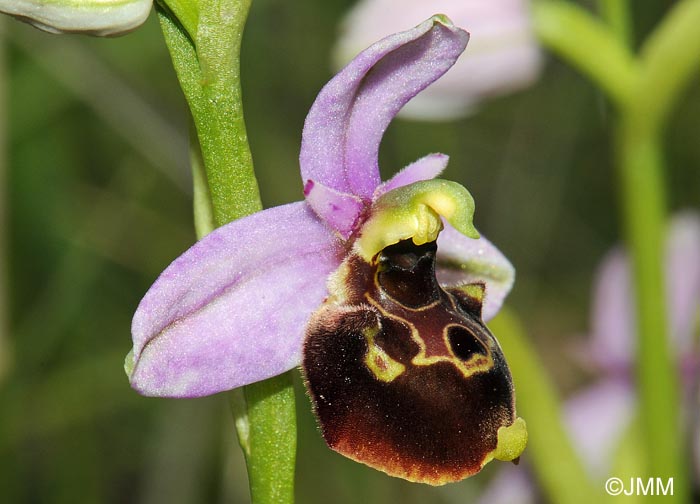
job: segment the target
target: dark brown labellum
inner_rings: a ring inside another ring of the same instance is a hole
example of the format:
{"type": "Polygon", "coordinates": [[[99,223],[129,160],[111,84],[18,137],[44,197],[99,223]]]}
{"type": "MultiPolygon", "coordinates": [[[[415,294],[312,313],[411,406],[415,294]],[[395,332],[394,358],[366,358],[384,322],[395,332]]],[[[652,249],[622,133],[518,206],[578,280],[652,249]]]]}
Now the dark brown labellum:
{"type": "Polygon", "coordinates": [[[499,428],[513,424],[515,416],[512,380],[499,345],[480,319],[484,287],[480,284],[443,290],[435,279],[435,242],[417,246],[408,240],[386,248],[370,264],[352,254],[339,270],[333,284],[336,290],[322,308],[314,314],[308,328],[304,348],[303,368],[309,393],[324,437],[330,447],[344,455],[394,476],[435,485],[460,480],[477,472],[489,461],[497,445],[499,428]]]}

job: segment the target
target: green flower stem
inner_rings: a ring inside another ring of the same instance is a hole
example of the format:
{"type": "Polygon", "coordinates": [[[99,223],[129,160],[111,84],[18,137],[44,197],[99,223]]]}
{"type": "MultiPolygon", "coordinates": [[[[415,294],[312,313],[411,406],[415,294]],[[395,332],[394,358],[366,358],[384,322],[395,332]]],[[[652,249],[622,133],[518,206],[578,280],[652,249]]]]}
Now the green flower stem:
{"type": "MultiPolygon", "coordinates": [[[[198,239],[200,239],[211,232],[217,227],[214,216],[214,211],[207,181],[202,154],[199,143],[195,135],[191,133],[190,140],[189,151],[193,185],[193,207],[195,231],[198,239]]],[[[191,132],[195,126],[191,124],[191,132]]]]}
{"type": "Polygon", "coordinates": [[[598,0],[599,8],[601,16],[608,24],[614,33],[616,33],[618,38],[626,47],[630,47],[633,42],[633,30],[630,17],[629,0],[598,0]]]}
{"type": "Polygon", "coordinates": [[[156,0],[160,3],[156,6],[170,11],[171,15],[184,29],[187,34],[192,40],[196,40],[199,20],[199,6],[197,1],[185,0],[156,0]]]}
{"type": "MultiPolygon", "coordinates": [[[[187,1],[169,2],[169,9],[158,4],[157,11],[178,78],[190,108],[196,134],[192,136],[190,152],[193,172],[195,225],[199,238],[226,223],[262,209],[243,117],[239,72],[240,44],[250,0],[201,0],[195,8],[187,1]],[[179,21],[175,19],[174,13],[184,15],[179,21]]],[[[296,417],[294,393],[291,383],[292,376],[288,373],[263,382],[252,384],[229,394],[240,442],[245,454],[253,504],[291,504],[294,499],[294,478],[296,447],[296,417]]]]}
{"type": "Polygon", "coordinates": [[[678,502],[689,502],[687,453],[680,415],[680,388],[675,363],[675,354],[670,346],[663,265],[666,211],[662,137],[667,118],[683,87],[700,64],[700,0],[685,0],[677,4],[645,42],[640,53],[639,73],[632,100],[621,111],[615,142],[619,175],[622,184],[623,218],[628,246],[631,251],[636,300],[638,336],[637,369],[640,397],[641,425],[648,461],[647,474],[656,477],[674,477],[674,494],[678,502]]]}
{"type": "Polygon", "coordinates": [[[638,84],[630,112],[636,114],[632,119],[640,122],[639,127],[646,126],[662,130],[669,114],[684,88],[700,66],[700,0],[684,0],[677,3],[643,44],[640,53],[641,66],[638,84]]]}
{"type": "Polygon", "coordinates": [[[679,385],[669,339],[663,265],[666,209],[664,191],[662,136],[666,120],[681,91],[700,64],[700,0],[684,0],[677,3],[643,45],[638,58],[627,52],[621,25],[625,6],[610,0],[604,10],[610,26],[606,27],[596,21],[584,10],[564,2],[542,1],[535,8],[535,22],[542,41],[597,83],[618,108],[618,125],[615,131],[616,159],[622,191],[622,220],[632,260],[638,332],[637,366],[642,432],[648,475],[655,477],[674,477],[674,489],[677,502],[689,500],[686,456],[680,418],[679,385]],[[601,57],[608,64],[617,68],[603,68],[601,57]],[[607,47],[607,55],[599,52],[607,47]]]}
{"type": "Polygon", "coordinates": [[[685,489],[685,471],[679,415],[678,381],[676,376],[673,355],[669,345],[664,274],[662,266],[664,253],[666,209],[664,198],[663,167],[659,137],[646,135],[623,115],[616,133],[617,164],[622,188],[622,215],[628,248],[630,248],[637,317],[637,373],[642,427],[646,446],[647,474],[654,477],[674,476],[674,488],[676,495],[685,489]]]}
{"type": "Polygon", "coordinates": [[[191,38],[169,11],[158,5],[157,10],[159,18],[178,78],[190,108],[202,154],[215,222],[219,226],[241,217],[258,211],[262,208],[248,143],[243,114],[239,74],[241,38],[250,0],[201,0],[199,4],[200,17],[196,36],[191,38]]]}
{"type": "Polygon", "coordinates": [[[536,33],[542,43],[591,79],[619,106],[623,106],[630,101],[633,88],[637,73],[637,64],[633,55],[619,40],[606,24],[596,19],[582,7],[570,2],[547,0],[541,0],[533,5],[532,15],[536,33]]]}
{"type": "Polygon", "coordinates": [[[532,347],[516,315],[504,307],[488,325],[500,342],[512,373],[518,401],[517,407],[519,416],[526,420],[529,438],[528,446],[523,456],[532,460],[536,476],[551,502],[562,504],[585,504],[593,502],[599,502],[603,499],[602,488],[595,488],[588,479],[584,468],[562,424],[561,402],[549,376],[545,372],[546,368],[538,357],[536,350],[532,347]]]}
{"type": "Polygon", "coordinates": [[[296,419],[295,398],[292,382],[291,372],[243,388],[247,408],[249,440],[247,446],[246,459],[249,475],[252,503],[257,504],[282,504],[294,502],[294,475],[296,448],[296,419]]]}

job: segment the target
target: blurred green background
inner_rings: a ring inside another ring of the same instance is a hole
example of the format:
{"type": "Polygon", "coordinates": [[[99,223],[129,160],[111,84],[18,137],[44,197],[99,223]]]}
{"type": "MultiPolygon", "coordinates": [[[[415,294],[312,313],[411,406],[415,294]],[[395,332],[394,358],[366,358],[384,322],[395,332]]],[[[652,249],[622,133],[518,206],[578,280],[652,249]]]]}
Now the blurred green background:
{"type": "MultiPolygon", "coordinates": [[[[2,20],[0,83],[0,231],[0,253],[5,275],[0,310],[0,361],[9,366],[0,381],[0,501],[11,503],[146,503],[248,502],[246,476],[224,395],[190,401],[142,398],[130,389],[121,364],[131,345],[129,323],[138,302],[160,271],[194,241],[188,168],[186,110],[154,15],[142,28],[118,40],[48,35],[8,18],[2,20]]],[[[515,263],[519,279],[507,303],[524,318],[540,354],[565,395],[592,379],[574,349],[589,329],[590,286],[599,259],[619,238],[617,191],[608,138],[614,117],[600,93],[574,71],[550,56],[540,81],[528,90],[484,104],[475,115],[458,121],[441,123],[394,121],[382,144],[381,165],[386,176],[428,152],[443,152],[452,156],[445,177],[464,183],[477,203],[476,225],[515,263]]],[[[318,90],[332,75],[329,56],[340,18],[352,2],[254,0],[244,39],[242,73],[248,131],[264,202],[267,207],[302,198],[297,159],[303,120],[318,90]]],[[[467,503],[499,468],[496,462],[474,479],[440,488],[408,484],[349,461],[325,448],[310,413],[309,400],[299,386],[298,498],[299,503],[467,503]]],[[[675,112],[667,132],[668,186],[670,209],[700,208],[700,86],[695,81],[675,112]]],[[[640,41],[673,2],[635,2],[635,28],[640,41]]]]}

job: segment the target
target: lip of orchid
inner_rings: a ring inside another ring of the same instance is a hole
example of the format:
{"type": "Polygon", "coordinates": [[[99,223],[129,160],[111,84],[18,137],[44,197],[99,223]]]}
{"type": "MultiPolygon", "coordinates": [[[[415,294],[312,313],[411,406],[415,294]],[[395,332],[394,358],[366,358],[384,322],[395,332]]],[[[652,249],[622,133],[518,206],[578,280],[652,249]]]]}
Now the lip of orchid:
{"type": "Polygon", "coordinates": [[[321,431],[329,447],[350,458],[392,475],[416,482],[439,485],[473,476],[493,459],[509,461],[519,457],[528,441],[525,421],[516,417],[513,384],[501,348],[481,320],[486,285],[478,282],[451,288],[440,286],[435,275],[438,247],[433,239],[441,226],[441,219],[429,205],[433,203],[457,224],[459,216],[471,226],[469,206],[460,185],[433,179],[392,190],[376,201],[368,221],[363,224],[357,241],[329,283],[329,297],[313,315],[306,330],[302,370],[321,431]],[[376,254],[361,247],[365,232],[371,230],[369,243],[381,248],[376,254]]]}

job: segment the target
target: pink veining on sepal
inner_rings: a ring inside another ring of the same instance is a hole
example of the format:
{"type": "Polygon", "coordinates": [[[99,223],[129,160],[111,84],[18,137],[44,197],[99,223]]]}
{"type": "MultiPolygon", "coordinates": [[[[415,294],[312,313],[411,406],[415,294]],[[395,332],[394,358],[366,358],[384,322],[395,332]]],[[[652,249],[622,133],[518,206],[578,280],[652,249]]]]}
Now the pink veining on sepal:
{"type": "Polygon", "coordinates": [[[304,188],[304,194],[306,201],[318,216],[327,223],[330,227],[338,232],[345,239],[349,238],[365,206],[362,200],[354,195],[340,192],[313,181],[309,179],[304,188]]]}

